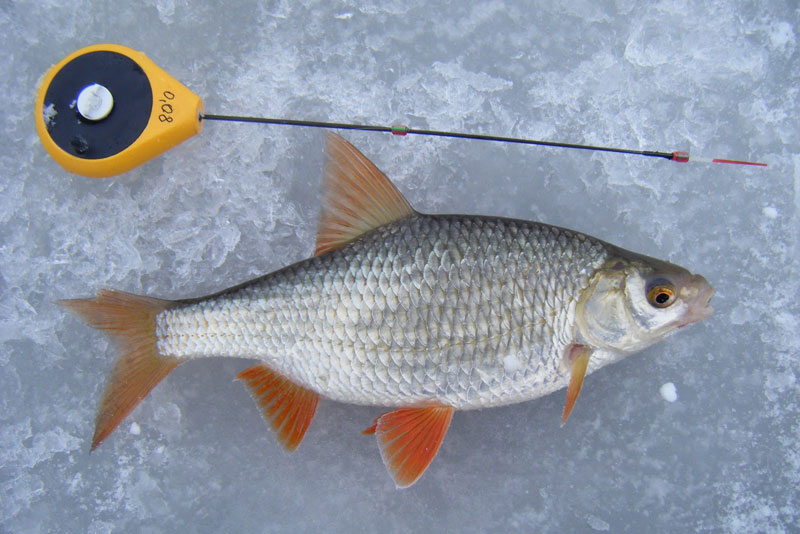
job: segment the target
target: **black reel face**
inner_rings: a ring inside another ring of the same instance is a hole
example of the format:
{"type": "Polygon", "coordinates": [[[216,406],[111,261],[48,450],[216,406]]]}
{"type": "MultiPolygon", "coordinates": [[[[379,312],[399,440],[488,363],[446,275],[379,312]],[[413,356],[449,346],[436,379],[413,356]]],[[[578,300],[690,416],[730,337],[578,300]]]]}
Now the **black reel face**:
{"type": "Polygon", "coordinates": [[[44,99],[44,110],[47,133],[61,150],[76,157],[86,159],[102,159],[118,154],[133,144],[147,127],[153,105],[153,94],[150,81],[141,66],[125,55],[111,51],[94,51],[74,58],[56,73],[46,91],[44,99]]]}

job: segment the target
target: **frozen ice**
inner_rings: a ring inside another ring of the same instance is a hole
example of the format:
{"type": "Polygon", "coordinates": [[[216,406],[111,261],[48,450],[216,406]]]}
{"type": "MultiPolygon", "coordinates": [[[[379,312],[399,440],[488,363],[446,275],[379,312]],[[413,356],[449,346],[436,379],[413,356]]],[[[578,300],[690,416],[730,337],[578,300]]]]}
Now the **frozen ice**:
{"type": "Polygon", "coordinates": [[[778,215],[778,212],[776,208],[772,206],[767,206],[762,209],[762,211],[763,215],[769,219],[776,219],[778,215]]]}
{"type": "Polygon", "coordinates": [[[49,126],[55,123],[55,119],[58,113],[55,108],[55,105],[51,103],[44,107],[43,113],[45,124],[49,126]]]}
{"type": "Polygon", "coordinates": [[[674,383],[670,382],[666,382],[660,387],[659,391],[663,399],[668,402],[673,403],[677,401],[678,397],[676,388],[674,383]]]}
{"type": "Polygon", "coordinates": [[[25,0],[0,3],[0,87],[7,96],[0,139],[0,532],[441,532],[800,532],[800,116],[800,12],[793,1],[636,2],[629,0],[548,2],[515,0],[473,2],[324,0],[213,2],[162,0],[130,2],[25,0]],[[236,376],[249,361],[210,359],[181,366],[153,391],[104,444],[89,454],[95,409],[115,356],[114,345],[54,304],[58,299],[87,296],[104,286],[171,299],[205,295],[311,255],[319,204],[323,133],[307,128],[206,123],[200,135],[122,177],[97,181],[65,173],[46,153],[34,132],[34,90],[47,68],[81,46],[115,41],[143,52],[203,98],[207,112],[370,123],[476,132],[760,161],[768,168],[693,163],[679,164],[652,158],[449,139],[343,132],[393,179],[415,208],[425,212],[478,213],[533,219],[581,230],[629,249],[675,262],[706,276],[715,288],[714,315],[638,355],[588,376],[568,424],[559,428],[564,391],[529,403],[456,414],[440,453],[422,479],[409,490],[398,491],[385,471],[374,439],[360,434],[382,410],[323,401],[303,445],[291,456],[282,451],[236,376]],[[653,394],[669,382],[680,385],[680,403],[653,394]]]}
{"type": "Polygon", "coordinates": [[[598,517],[590,514],[587,518],[587,523],[591,528],[592,530],[601,532],[610,531],[610,524],[606,521],[598,517]]]}

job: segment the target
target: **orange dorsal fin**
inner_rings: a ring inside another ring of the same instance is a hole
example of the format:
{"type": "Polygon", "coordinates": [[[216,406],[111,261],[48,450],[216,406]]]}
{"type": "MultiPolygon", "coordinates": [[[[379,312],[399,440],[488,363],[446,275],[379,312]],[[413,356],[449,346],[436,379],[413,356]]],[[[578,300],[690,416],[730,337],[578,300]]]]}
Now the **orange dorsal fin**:
{"type": "Polygon", "coordinates": [[[365,434],[376,434],[382,458],[398,488],[409,487],[417,481],[437,454],[451,422],[454,408],[442,406],[431,406],[420,408],[403,408],[386,413],[380,416],[372,427],[364,431],[365,434]]]}
{"type": "Polygon", "coordinates": [[[580,393],[587,368],[592,349],[586,346],[577,344],[570,347],[568,353],[568,357],[571,367],[571,375],[566,398],[561,424],[564,425],[569,416],[580,393]]]}
{"type": "Polygon", "coordinates": [[[414,211],[404,197],[389,179],[367,158],[351,144],[336,134],[328,133],[326,137],[327,159],[323,181],[323,202],[316,244],[315,255],[320,255],[340,247],[352,240],[378,227],[411,215],[414,211]]]}
{"type": "Polygon", "coordinates": [[[302,440],[315,414],[319,398],[318,394],[294,383],[284,376],[264,365],[257,365],[240,373],[236,378],[244,381],[250,393],[261,409],[263,416],[276,434],[281,444],[290,452],[295,450],[302,440]]]}
{"type": "Polygon", "coordinates": [[[172,305],[169,301],[138,296],[118,291],[101,290],[95,299],[75,299],[58,301],[64,306],[84,320],[91,326],[107,333],[115,340],[120,350],[120,357],[114,367],[99,406],[91,448],[93,451],[126,418],[146,395],[182,361],[177,358],[158,355],[155,331],[157,314],[172,305]]]}

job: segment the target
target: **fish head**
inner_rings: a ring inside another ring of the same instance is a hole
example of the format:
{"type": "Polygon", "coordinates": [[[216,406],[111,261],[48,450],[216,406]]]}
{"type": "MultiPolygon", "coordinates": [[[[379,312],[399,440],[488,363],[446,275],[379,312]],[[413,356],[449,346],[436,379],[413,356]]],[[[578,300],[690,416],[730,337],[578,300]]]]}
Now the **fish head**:
{"type": "Polygon", "coordinates": [[[594,275],[581,296],[576,310],[578,327],[581,335],[588,344],[618,353],[629,354],[655,343],[676,330],[699,321],[711,315],[714,310],[708,305],[714,290],[704,277],[696,275],[677,265],[612,247],[611,257],[594,275]]]}

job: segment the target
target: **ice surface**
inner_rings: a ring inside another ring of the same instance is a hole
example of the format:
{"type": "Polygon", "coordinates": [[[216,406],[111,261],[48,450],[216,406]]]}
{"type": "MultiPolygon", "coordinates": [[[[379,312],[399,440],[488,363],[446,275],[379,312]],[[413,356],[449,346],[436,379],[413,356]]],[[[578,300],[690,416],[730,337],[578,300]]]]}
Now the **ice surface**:
{"type": "Polygon", "coordinates": [[[0,532],[276,532],[280,531],[451,532],[797,532],[800,528],[800,305],[800,116],[799,12],[794,2],[711,1],[437,2],[282,1],[200,2],[153,0],[144,2],[50,1],[0,2],[0,86],[6,96],[0,145],[0,532]],[[200,136],[118,179],[92,180],[66,174],[46,155],[34,132],[34,87],[47,68],[78,47],[111,40],[140,49],[202,97],[209,112],[410,125],[613,145],[767,161],[767,169],[718,165],[680,164],[646,158],[488,143],[362,133],[345,134],[395,180],[414,206],[423,211],[483,213],[535,219],[581,230],[640,252],[674,261],[706,276],[716,288],[713,317],[634,357],[589,376],[567,426],[559,428],[564,392],[517,406],[456,414],[440,453],[417,486],[398,492],[385,471],[374,440],[360,434],[380,410],[323,401],[302,447],[292,456],[281,451],[243,387],[231,380],[249,362],[213,359],[181,366],[163,382],[103,446],[88,454],[95,407],[115,355],[110,343],[53,304],[56,299],[89,295],[106,286],[168,298],[206,294],[308,256],[314,244],[323,133],[308,129],[208,123],[200,136]],[[680,384],[680,402],[668,403],[654,393],[668,380],[680,384]]]}

